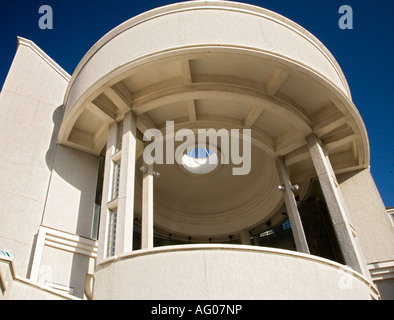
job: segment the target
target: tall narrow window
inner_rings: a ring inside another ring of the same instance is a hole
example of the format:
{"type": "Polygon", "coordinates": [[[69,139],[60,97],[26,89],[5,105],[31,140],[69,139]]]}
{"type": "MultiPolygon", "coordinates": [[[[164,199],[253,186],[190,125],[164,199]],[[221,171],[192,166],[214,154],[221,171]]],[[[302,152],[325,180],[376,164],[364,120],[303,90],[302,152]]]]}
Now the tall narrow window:
{"type": "Polygon", "coordinates": [[[120,170],[120,160],[113,162],[113,167],[112,186],[112,191],[111,200],[115,199],[118,197],[119,193],[119,188],[120,170]]]}
{"type": "Polygon", "coordinates": [[[112,257],[115,253],[116,232],[117,214],[117,209],[114,209],[109,211],[109,218],[108,229],[107,248],[107,257],[112,257]]]}
{"type": "Polygon", "coordinates": [[[119,152],[122,148],[123,129],[123,121],[121,121],[117,123],[117,133],[116,140],[115,153],[119,152]]]}
{"type": "Polygon", "coordinates": [[[105,161],[105,157],[101,155],[99,157],[98,175],[97,180],[96,191],[95,202],[93,218],[92,223],[91,236],[92,238],[97,240],[98,238],[99,223],[100,219],[101,205],[102,196],[103,182],[104,171],[105,161]]]}

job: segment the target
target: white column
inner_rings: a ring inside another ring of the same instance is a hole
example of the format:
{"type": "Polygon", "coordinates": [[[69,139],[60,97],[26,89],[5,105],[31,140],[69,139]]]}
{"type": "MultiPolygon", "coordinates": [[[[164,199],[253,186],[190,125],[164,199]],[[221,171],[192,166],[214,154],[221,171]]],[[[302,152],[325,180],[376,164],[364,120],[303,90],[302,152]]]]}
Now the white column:
{"type": "Polygon", "coordinates": [[[285,164],[282,157],[279,157],[277,161],[278,170],[281,183],[282,183],[283,189],[284,198],[288,216],[291,224],[291,228],[296,246],[297,251],[310,254],[309,249],[306,239],[300,216],[298,210],[295,198],[292,190],[291,185],[285,164]]]}
{"type": "Polygon", "coordinates": [[[141,249],[146,249],[153,248],[154,233],[153,232],[153,207],[154,203],[153,194],[154,189],[153,186],[153,177],[154,179],[153,165],[144,164],[144,166],[142,169],[143,173],[142,202],[142,214],[141,237],[141,249]]]}
{"type": "Polygon", "coordinates": [[[106,150],[105,166],[104,171],[102,196],[100,217],[99,232],[98,243],[97,264],[107,257],[105,251],[106,251],[107,239],[106,235],[108,216],[108,209],[107,205],[109,200],[111,179],[112,161],[112,157],[115,152],[116,139],[117,131],[117,123],[113,122],[109,127],[108,132],[106,150]]]}
{"type": "Polygon", "coordinates": [[[325,151],[314,134],[307,137],[308,146],[314,165],[327,205],[333,225],[341,250],[345,263],[368,278],[370,278],[366,263],[357,239],[354,228],[352,227],[348,211],[337,182],[335,175],[328,157],[325,151]]]}
{"type": "Polygon", "coordinates": [[[249,231],[245,229],[243,231],[242,229],[240,233],[241,239],[241,243],[244,245],[251,245],[250,236],[249,231]]]}
{"type": "Polygon", "coordinates": [[[115,255],[119,255],[128,252],[132,251],[133,245],[133,232],[134,210],[134,199],[135,177],[136,149],[136,116],[131,110],[124,115],[123,126],[122,148],[121,155],[119,189],[116,229],[116,236],[115,255]]]}

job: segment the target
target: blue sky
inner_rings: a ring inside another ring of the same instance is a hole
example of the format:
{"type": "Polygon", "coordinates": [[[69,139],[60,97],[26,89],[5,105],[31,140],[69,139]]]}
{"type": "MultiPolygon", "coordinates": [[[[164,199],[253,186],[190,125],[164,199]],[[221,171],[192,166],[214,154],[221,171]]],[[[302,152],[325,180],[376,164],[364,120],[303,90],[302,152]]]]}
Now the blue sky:
{"type": "MultiPolygon", "coordinates": [[[[243,2],[258,5],[283,15],[296,22],[316,36],[330,50],[341,66],[349,83],[354,102],[364,120],[369,136],[371,152],[371,171],[384,202],[386,206],[394,206],[394,132],[393,128],[394,108],[394,21],[392,17],[394,10],[394,1],[390,0],[252,0],[243,2]],[[338,26],[338,21],[341,16],[337,11],[343,5],[350,5],[353,10],[353,30],[341,30],[338,26]]],[[[102,0],[16,0],[3,1],[0,12],[0,28],[2,44],[0,52],[0,87],[2,87],[16,50],[16,37],[21,36],[33,41],[68,72],[72,74],[76,66],[91,46],[110,30],[131,17],[150,9],[178,1],[149,0],[141,1],[119,0],[106,1],[102,0]],[[50,5],[53,10],[53,30],[41,30],[38,25],[40,15],[37,10],[43,5],[50,5]]]]}

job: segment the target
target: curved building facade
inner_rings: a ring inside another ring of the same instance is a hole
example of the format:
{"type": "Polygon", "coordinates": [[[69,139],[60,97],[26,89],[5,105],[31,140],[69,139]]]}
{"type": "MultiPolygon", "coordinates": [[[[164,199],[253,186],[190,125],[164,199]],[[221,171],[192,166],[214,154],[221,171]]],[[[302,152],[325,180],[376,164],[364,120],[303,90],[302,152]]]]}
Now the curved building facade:
{"type": "Polygon", "coordinates": [[[10,186],[2,188],[3,208],[0,242],[4,298],[167,299],[389,299],[394,297],[394,232],[369,170],[370,152],[367,133],[362,119],[352,99],[348,84],[337,61],[318,39],[297,24],[271,11],[242,3],[218,1],[191,1],[158,8],[130,19],[109,32],[88,51],[71,77],[31,41],[19,37],[17,52],[0,97],[4,152],[2,172],[10,186]]]}

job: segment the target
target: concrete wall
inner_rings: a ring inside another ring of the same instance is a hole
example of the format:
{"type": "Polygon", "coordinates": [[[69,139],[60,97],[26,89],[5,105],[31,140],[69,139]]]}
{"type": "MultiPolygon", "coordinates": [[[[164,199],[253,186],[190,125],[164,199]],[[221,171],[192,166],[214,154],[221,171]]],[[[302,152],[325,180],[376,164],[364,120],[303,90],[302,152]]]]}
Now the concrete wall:
{"type": "Polygon", "coordinates": [[[394,229],[387,214],[385,207],[368,168],[364,170],[337,175],[337,179],[342,193],[351,217],[352,222],[357,234],[363,253],[368,264],[383,261],[394,260],[394,229]]]}
{"type": "Polygon", "coordinates": [[[75,300],[73,296],[67,294],[56,292],[55,290],[41,286],[28,280],[18,276],[15,273],[14,264],[12,259],[3,257],[0,256],[0,300],[75,300]]]}
{"type": "Polygon", "coordinates": [[[76,297],[84,298],[84,293],[85,277],[89,270],[89,257],[71,252],[48,246],[45,246],[43,253],[40,267],[41,271],[37,282],[41,284],[46,284],[51,287],[61,287],[64,291],[69,293],[76,297]],[[45,282],[49,280],[49,284],[45,282]],[[56,263],[60,261],[62,263],[56,263]]]}
{"type": "Polygon", "coordinates": [[[379,291],[382,299],[387,300],[394,300],[394,229],[382,200],[369,170],[369,169],[357,171],[336,176],[338,181],[356,232],[370,272],[373,280],[379,291]]]}
{"type": "MultiPolygon", "coordinates": [[[[29,278],[35,265],[35,285],[40,287],[39,280],[49,269],[54,284],[72,288],[75,295],[82,298],[84,294],[83,289],[86,274],[92,264],[90,246],[87,253],[77,254],[83,240],[73,243],[72,235],[78,235],[90,239],[97,177],[98,157],[57,144],[58,131],[64,115],[63,100],[70,76],[64,71],[31,41],[19,38],[17,52],[0,96],[0,222],[0,249],[14,254],[15,275],[29,278]],[[60,237],[66,244],[44,247],[48,240],[38,245],[38,232],[41,225],[70,235],[60,237]]],[[[34,284],[25,297],[34,296],[34,284]]]]}
{"type": "Polygon", "coordinates": [[[45,55],[30,42],[19,40],[18,47],[14,60],[0,95],[0,126],[1,130],[0,141],[0,215],[1,219],[0,230],[0,247],[4,250],[14,253],[17,272],[24,275],[28,273],[28,267],[31,260],[31,249],[34,242],[34,238],[42,219],[56,146],[56,136],[54,132],[57,121],[61,120],[63,111],[61,106],[68,81],[64,75],[60,74],[49,61],[45,55]]]}
{"type": "Polygon", "coordinates": [[[236,245],[183,245],[157,248],[150,250],[143,250],[118,258],[100,266],[95,276],[94,299],[239,299],[366,299],[377,298],[376,292],[367,280],[349,268],[325,259],[292,251],[268,248],[236,245]]]}
{"type": "Polygon", "coordinates": [[[98,157],[83,152],[59,145],[58,144],[56,153],[47,201],[43,219],[43,225],[71,233],[77,234],[86,237],[90,237],[93,214],[98,170],[98,157]]]}
{"type": "Polygon", "coordinates": [[[394,279],[392,278],[390,279],[374,281],[375,282],[381,296],[383,300],[394,300],[394,279]]]}

